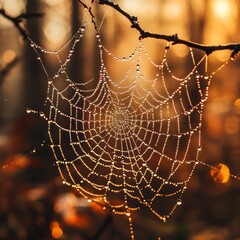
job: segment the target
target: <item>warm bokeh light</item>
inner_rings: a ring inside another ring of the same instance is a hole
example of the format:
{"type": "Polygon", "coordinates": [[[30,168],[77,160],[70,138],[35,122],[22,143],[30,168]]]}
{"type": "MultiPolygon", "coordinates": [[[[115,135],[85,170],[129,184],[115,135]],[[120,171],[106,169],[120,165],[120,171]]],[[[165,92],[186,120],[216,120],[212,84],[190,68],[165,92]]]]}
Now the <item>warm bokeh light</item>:
{"type": "Polygon", "coordinates": [[[220,61],[223,62],[227,62],[225,61],[229,60],[230,56],[230,52],[228,51],[219,51],[215,53],[216,58],[220,61]]]}
{"type": "Polygon", "coordinates": [[[46,6],[45,4],[44,15],[44,20],[42,28],[45,39],[44,44],[45,44],[52,50],[60,47],[65,44],[68,39],[69,35],[70,32],[71,34],[71,21],[69,18],[69,14],[71,11],[71,4],[70,2],[65,0],[61,0],[53,1],[45,0],[46,6]],[[56,10],[52,11],[53,7],[56,10]]]}
{"type": "Polygon", "coordinates": [[[157,12],[156,3],[152,1],[138,0],[133,0],[129,1],[122,1],[121,5],[124,10],[125,8],[128,12],[136,14],[145,14],[147,12],[151,12],[151,15],[156,13],[157,12]]]}
{"type": "Polygon", "coordinates": [[[216,137],[220,135],[222,131],[222,122],[220,118],[216,115],[212,116],[208,116],[206,120],[207,121],[206,123],[208,128],[208,132],[213,136],[216,137]]]}
{"type": "Polygon", "coordinates": [[[101,199],[96,199],[95,201],[97,202],[91,202],[90,206],[91,210],[99,214],[105,214],[103,210],[106,208],[103,207],[105,202],[101,199]],[[102,204],[99,204],[100,203],[102,204]]]}
{"type": "Polygon", "coordinates": [[[44,186],[40,186],[42,187],[37,187],[33,189],[29,190],[29,192],[27,194],[27,198],[31,200],[32,201],[37,201],[37,200],[42,198],[47,194],[46,192],[46,188],[45,190],[44,186]]]}
{"type": "Polygon", "coordinates": [[[76,212],[71,212],[63,218],[64,223],[69,226],[79,228],[81,225],[81,228],[86,229],[91,227],[91,220],[88,215],[83,213],[79,214],[76,212]]]}
{"type": "Polygon", "coordinates": [[[182,58],[187,56],[188,53],[189,55],[189,50],[186,46],[182,45],[177,46],[179,47],[173,48],[173,50],[176,56],[182,58]]]}
{"type": "Polygon", "coordinates": [[[70,26],[63,22],[58,22],[57,20],[53,20],[53,18],[51,21],[47,21],[47,22],[43,31],[46,38],[50,43],[50,45],[56,46],[56,47],[64,43],[64,41],[66,38],[67,34],[70,30],[70,26]]]}
{"type": "Polygon", "coordinates": [[[216,165],[211,168],[210,173],[211,176],[214,181],[214,182],[219,183],[225,183],[229,181],[230,173],[229,168],[224,164],[223,164],[219,163],[221,164],[216,165]]]}
{"type": "Polygon", "coordinates": [[[183,17],[186,9],[186,6],[184,1],[176,0],[169,0],[168,2],[167,0],[163,6],[162,13],[164,18],[169,20],[174,21],[180,17],[183,17]]]}
{"type": "Polygon", "coordinates": [[[234,104],[235,108],[235,112],[238,114],[240,114],[240,98],[236,99],[238,100],[235,100],[234,104]]]}
{"type": "Polygon", "coordinates": [[[30,164],[31,159],[24,155],[18,154],[14,155],[12,155],[3,160],[2,162],[5,173],[11,173],[22,170],[29,166],[30,164]]]}
{"type": "Polygon", "coordinates": [[[11,0],[11,4],[7,4],[8,1],[3,1],[3,7],[5,10],[6,11],[10,14],[12,15],[10,16],[17,16],[21,14],[24,10],[26,6],[26,0],[11,0]]]}
{"type": "Polygon", "coordinates": [[[230,117],[232,118],[227,118],[225,124],[225,129],[227,133],[232,134],[236,134],[239,130],[240,123],[240,119],[235,117],[230,117]]]}
{"type": "Polygon", "coordinates": [[[7,64],[8,64],[14,60],[16,56],[16,53],[12,50],[6,50],[3,54],[3,61],[7,64]]]}
{"type": "Polygon", "coordinates": [[[229,15],[230,15],[232,11],[231,10],[231,1],[227,0],[215,0],[214,5],[214,13],[215,13],[217,17],[225,19],[223,18],[225,18],[229,15]]]}
{"type": "Polygon", "coordinates": [[[240,98],[238,98],[235,102],[234,104],[236,107],[240,107],[240,98]]]}
{"type": "Polygon", "coordinates": [[[77,197],[72,193],[67,193],[59,196],[56,200],[54,207],[55,212],[59,214],[62,218],[65,224],[69,226],[76,227],[89,228],[90,222],[90,220],[87,215],[85,215],[78,209],[83,208],[89,208],[89,204],[90,205],[86,199],[82,197],[77,197]]]}
{"type": "MultiPolygon", "coordinates": [[[[239,6],[237,4],[234,0],[214,0],[216,1],[211,1],[211,8],[209,8],[208,15],[206,23],[207,25],[205,33],[206,42],[211,43],[218,44],[216,43],[220,42],[224,43],[228,41],[229,36],[230,36],[234,35],[238,28],[238,10],[239,6]]],[[[219,53],[220,58],[222,53],[219,53]]]]}
{"type": "Polygon", "coordinates": [[[64,215],[66,214],[77,206],[77,202],[78,200],[76,196],[72,193],[66,193],[66,194],[59,196],[59,197],[55,203],[54,208],[55,211],[63,214],[64,215]]]}
{"type": "MultiPolygon", "coordinates": [[[[180,0],[171,0],[169,1],[165,1],[163,4],[159,5],[159,10],[156,15],[161,20],[158,25],[156,25],[157,29],[158,32],[171,35],[177,33],[180,38],[189,39],[189,33],[186,27],[188,25],[189,15],[189,9],[187,4],[186,1],[180,0]],[[160,24],[163,23],[162,25],[160,24]]],[[[180,57],[184,55],[183,51],[180,55],[180,57]]],[[[154,18],[153,21],[154,23],[154,18]]]]}
{"type": "Polygon", "coordinates": [[[59,223],[55,221],[53,222],[52,222],[50,226],[51,230],[52,237],[55,239],[59,239],[63,236],[63,232],[61,228],[60,227],[59,223]]]}

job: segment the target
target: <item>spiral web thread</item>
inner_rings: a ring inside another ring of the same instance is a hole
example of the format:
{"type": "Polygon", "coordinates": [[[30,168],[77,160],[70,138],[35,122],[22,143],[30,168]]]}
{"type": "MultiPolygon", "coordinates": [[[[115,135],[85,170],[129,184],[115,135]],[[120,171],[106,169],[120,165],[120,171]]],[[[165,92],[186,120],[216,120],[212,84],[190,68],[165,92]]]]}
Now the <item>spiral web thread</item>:
{"type": "Polygon", "coordinates": [[[72,60],[72,56],[84,36],[85,31],[88,26],[85,20],[81,27],[67,44],[58,51],[49,51],[42,48],[30,39],[31,44],[48,78],[48,86],[46,102],[46,111],[39,114],[47,121],[50,144],[60,174],[64,184],[74,187],[86,198],[100,203],[104,208],[109,210],[116,214],[123,214],[128,216],[130,226],[131,238],[134,240],[131,213],[142,208],[148,209],[160,219],[166,221],[173,213],[177,206],[182,204],[182,196],[186,190],[195,169],[199,162],[199,154],[201,150],[201,133],[203,108],[208,96],[208,89],[213,76],[225,63],[213,73],[208,73],[208,56],[204,55],[200,60],[196,61],[193,50],[189,48],[189,54],[191,58],[191,69],[185,77],[179,78],[174,75],[167,61],[170,45],[166,45],[163,55],[159,64],[153,62],[149,55],[143,40],[141,40],[136,48],[129,56],[121,57],[116,57],[103,46],[100,34],[97,29],[95,34],[100,58],[99,75],[89,80],[76,81],[69,76],[68,71],[69,64],[72,60]],[[105,58],[109,58],[119,64],[123,63],[129,66],[121,80],[114,80],[109,73],[105,58]],[[40,54],[52,55],[57,58],[59,67],[55,74],[50,76],[40,54]],[[146,59],[153,69],[154,76],[150,78],[145,77],[141,60],[146,59]],[[67,55],[63,60],[61,55],[63,51],[68,51],[67,55]]]}

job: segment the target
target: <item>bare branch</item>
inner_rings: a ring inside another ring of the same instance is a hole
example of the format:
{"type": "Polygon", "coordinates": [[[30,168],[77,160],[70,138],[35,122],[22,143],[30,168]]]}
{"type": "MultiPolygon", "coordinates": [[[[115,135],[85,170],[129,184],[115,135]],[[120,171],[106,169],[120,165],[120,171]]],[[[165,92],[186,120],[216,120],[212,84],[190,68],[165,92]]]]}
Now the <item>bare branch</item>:
{"type": "Polygon", "coordinates": [[[44,13],[24,13],[20,14],[17,18],[27,19],[34,18],[39,18],[43,17],[44,13]]]}
{"type": "Polygon", "coordinates": [[[0,85],[2,84],[4,79],[9,73],[13,67],[14,67],[19,63],[20,59],[21,58],[17,57],[13,59],[5,68],[1,69],[0,70],[0,85]]]}
{"type": "Polygon", "coordinates": [[[240,43],[235,43],[220,45],[205,45],[185,40],[179,38],[177,34],[171,35],[158,34],[149,32],[142,29],[142,28],[138,22],[138,20],[136,16],[132,16],[125,11],[117,4],[109,0],[99,0],[99,4],[103,5],[107,5],[113,8],[127,18],[130,22],[131,23],[131,27],[137,30],[140,34],[139,39],[150,38],[160,39],[168,41],[175,45],[177,44],[181,44],[189,47],[203,51],[208,55],[215,51],[224,50],[232,50],[231,58],[233,58],[237,56],[237,55],[240,51],[240,43]]]}
{"type": "Polygon", "coordinates": [[[42,17],[44,15],[41,13],[32,13],[26,14],[28,13],[23,13],[16,17],[13,17],[6,13],[4,9],[0,9],[0,15],[1,15],[8,20],[14,24],[14,25],[18,30],[25,40],[29,37],[28,36],[27,32],[23,26],[21,24],[23,20],[23,19],[27,19],[32,18],[42,17]]]}
{"type": "MultiPolygon", "coordinates": [[[[79,0],[76,0],[86,9],[87,9],[90,14],[92,19],[92,23],[93,23],[96,30],[97,30],[97,26],[95,21],[95,17],[93,13],[92,14],[92,10],[90,6],[89,8],[83,1],[79,0]]],[[[95,0],[92,0],[92,4],[94,1],[95,0]]]]}
{"type": "MultiPolygon", "coordinates": [[[[28,36],[27,32],[23,26],[21,24],[24,19],[26,19],[42,17],[44,15],[41,13],[21,13],[19,16],[15,17],[10,16],[4,9],[0,9],[0,15],[1,15],[6,19],[13,23],[14,25],[25,40],[29,37],[28,36]]],[[[5,68],[1,69],[0,70],[0,85],[1,85],[4,79],[15,65],[22,59],[18,57],[15,57],[5,68]]]]}

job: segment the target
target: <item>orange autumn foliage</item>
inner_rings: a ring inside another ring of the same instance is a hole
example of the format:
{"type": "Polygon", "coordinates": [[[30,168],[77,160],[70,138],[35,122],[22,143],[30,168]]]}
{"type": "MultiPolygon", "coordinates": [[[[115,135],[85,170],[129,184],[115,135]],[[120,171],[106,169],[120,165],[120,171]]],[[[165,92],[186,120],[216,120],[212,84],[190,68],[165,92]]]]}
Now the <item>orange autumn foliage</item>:
{"type": "Polygon", "coordinates": [[[228,182],[230,176],[230,172],[228,167],[224,164],[219,163],[221,164],[216,165],[211,168],[210,173],[211,176],[214,181],[214,182],[219,183],[224,183],[228,182]]]}

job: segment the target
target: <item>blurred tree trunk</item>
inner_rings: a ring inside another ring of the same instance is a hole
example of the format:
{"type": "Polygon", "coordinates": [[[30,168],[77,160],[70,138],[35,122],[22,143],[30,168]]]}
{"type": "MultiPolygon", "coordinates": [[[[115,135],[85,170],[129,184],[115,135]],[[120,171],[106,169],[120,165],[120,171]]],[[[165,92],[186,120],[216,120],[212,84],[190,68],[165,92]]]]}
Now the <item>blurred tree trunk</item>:
{"type": "MultiPolygon", "coordinates": [[[[70,76],[72,76],[73,80],[74,81],[81,82],[84,81],[80,78],[78,77],[83,75],[83,69],[84,71],[83,65],[84,61],[83,56],[83,52],[84,48],[83,45],[84,43],[82,42],[76,46],[75,50],[71,59],[71,63],[70,72],[71,72],[70,76]]],[[[78,1],[72,1],[72,14],[71,19],[72,31],[72,35],[74,35],[81,25],[80,16],[81,18],[80,3],[79,5],[78,1]]]]}
{"type": "Polygon", "coordinates": [[[199,43],[203,43],[204,41],[204,37],[205,27],[207,20],[207,15],[209,7],[209,5],[208,1],[202,1],[202,9],[200,10],[196,5],[196,1],[190,0],[188,0],[189,23],[190,41],[198,42],[199,43]]]}
{"type": "MultiPolygon", "coordinates": [[[[25,76],[24,89],[23,87],[24,95],[24,106],[38,111],[43,111],[44,105],[44,101],[46,96],[47,88],[47,80],[41,65],[37,58],[36,54],[32,48],[31,49],[30,44],[27,40],[25,51],[26,51],[25,56],[26,55],[24,68],[25,68],[23,72],[25,76]]],[[[26,136],[27,141],[31,143],[31,147],[36,147],[40,146],[40,142],[45,138],[46,132],[41,118],[31,114],[28,116],[34,119],[28,127],[31,129],[26,136]]],[[[43,22],[44,15],[42,18],[39,18],[27,20],[27,24],[26,28],[28,29],[29,35],[33,41],[42,46],[41,39],[42,39],[41,26],[43,22]]],[[[39,12],[44,13],[44,4],[42,4],[42,1],[36,0],[34,1],[28,0],[26,10],[27,13],[35,13],[39,12]]]]}
{"type": "MultiPolygon", "coordinates": [[[[43,100],[45,96],[46,91],[47,90],[43,88],[46,87],[46,79],[44,78],[43,71],[40,64],[37,60],[37,57],[35,53],[31,48],[29,51],[29,46],[26,47],[26,55],[27,57],[25,63],[25,70],[24,72],[26,77],[25,86],[25,106],[29,106],[31,108],[38,110],[43,104],[43,100]]],[[[30,21],[27,21],[27,28],[29,32],[30,37],[40,45],[41,45],[41,34],[40,29],[43,18],[39,18],[35,19],[31,19],[30,21]]],[[[39,7],[43,4],[37,0],[33,1],[29,0],[27,3],[27,7],[26,12],[31,13],[42,12],[43,10],[39,7]]]]}
{"type": "MultiPolygon", "coordinates": [[[[95,77],[99,74],[99,64],[100,66],[99,50],[95,36],[96,33],[88,29],[92,29],[94,28],[89,26],[89,18],[87,22],[87,26],[88,25],[83,37],[80,42],[75,49],[72,57],[70,75],[74,77],[74,81],[83,82],[95,77]]],[[[82,22],[84,11],[81,5],[76,1],[72,1],[72,35],[76,33],[76,32],[82,24],[82,22]]],[[[98,20],[99,10],[93,7],[95,9],[91,9],[94,11],[96,19],[98,20]]]]}

